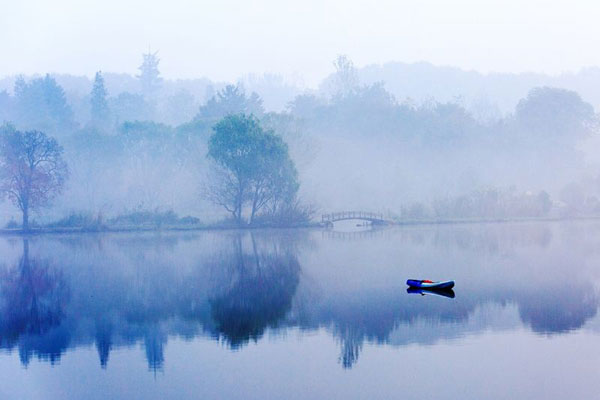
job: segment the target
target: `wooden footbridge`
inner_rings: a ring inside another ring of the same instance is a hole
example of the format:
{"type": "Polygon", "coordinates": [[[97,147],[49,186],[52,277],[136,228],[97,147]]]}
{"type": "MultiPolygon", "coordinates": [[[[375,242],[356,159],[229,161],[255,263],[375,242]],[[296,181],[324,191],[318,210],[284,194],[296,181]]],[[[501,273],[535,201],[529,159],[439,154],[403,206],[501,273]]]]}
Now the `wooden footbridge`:
{"type": "Polygon", "coordinates": [[[367,221],[374,225],[384,225],[394,223],[391,219],[385,217],[383,213],[378,213],[362,211],[344,211],[342,212],[338,212],[326,214],[322,215],[321,223],[327,226],[329,226],[338,221],[349,220],[360,220],[367,221]]]}

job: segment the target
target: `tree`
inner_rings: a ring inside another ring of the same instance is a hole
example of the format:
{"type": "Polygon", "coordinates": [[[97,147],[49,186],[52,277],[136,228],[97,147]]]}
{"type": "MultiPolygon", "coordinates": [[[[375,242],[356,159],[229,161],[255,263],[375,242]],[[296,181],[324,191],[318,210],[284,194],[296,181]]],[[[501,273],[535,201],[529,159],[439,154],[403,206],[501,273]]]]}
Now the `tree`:
{"type": "Polygon", "coordinates": [[[167,98],[164,106],[162,119],[175,126],[188,122],[192,120],[197,110],[197,105],[195,97],[187,90],[180,90],[175,94],[167,98]]]}
{"type": "Polygon", "coordinates": [[[13,99],[6,90],[0,91],[0,123],[7,121],[11,118],[12,114],[13,103],[13,99]]]}
{"type": "Polygon", "coordinates": [[[122,92],[116,97],[112,97],[110,100],[110,107],[113,113],[116,123],[119,123],[127,121],[146,120],[151,120],[154,115],[154,109],[153,105],[147,102],[142,95],[129,93],[130,92],[122,92]]]}
{"type": "Polygon", "coordinates": [[[351,59],[346,55],[340,55],[334,60],[333,65],[335,69],[334,73],[325,79],[321,86],[321,90],[335,98],[336,97],[344,97],[353,93],[359,87],[359,80],[357,71],[351,59]]]}
{"type": "Polygon", "coordinates": [[[91,125],[97,128],[102,128],[106,127],[109,117],[109,110],[107,100],[107,92],[104,85],[104,80],[100,71],[98,71],[95,76],[94,84],[92,89],[90,102],[91,106],[91,125]]]}
{"type": "Polygon", "coordinates": [[[265,134],[260,137],[258,145],[259,149],[255,166],[256,170],[256,174],[250,180],[251,197],[250,212],[250,223],[254,222],[257,213],[268,205],[273,214],[284,204],[289,204],[293,199],[299,188],[297,173],[295,166],[289,155],[287,146],[280,137],[272,134],[265,134]]]}
{"type": "Polygon", "coordinates": [[[160,73],[158,67],[160,60],[157,56],[158,52],[151,53],[149,52],[143,55],[143,61],[139,68],[140,74],[136,76],[140,81],[143,95],[152,97],[159,88],[162,80],[160,77],[160,73]]]}
{"type": "Polygon", "coordinates": [[[578,93],[569,90],[547,87],[539,87],[531,90],[526,97],[519,102],[516,108],[515,118],[521,127],[525,129],[536,143],[541,139],[547,141],[557,140],[571,144],[577,140],[588,136],[593,132],[597,122],[593,107],[582,100],[578,93]]]}
{"type": "Polygon", "coordinates": [[[344,95],[348,94],[355,90],[359,82],[357,71],[351,59],[346,55],[339,55],[333,63],[336,70],[335,74],[335,78],[337,85],[338,93],[344,95]]]}
{"type": "Polygon", "coordinates": [[[243,213],[246,204],[250,210],[250,225],[254,222],[256,216],[268,206],[275,207],[280,203],[289,201],[295,197],[299,187],[296,170],[293,162],[290,158],[287,146],[283,140],[272,132],[263,130],[255,117],[242,114],[225,116],[214,128],[214,132],[209,141],[208,157],[214,161],[212,180],[207,189],[207,197],[216,204],[225,208],[240,225],[244,222],[243,213]]]}
{"type": "Polygon", "coordinates": [[[244,90],[238,86],[228,85],[209,99],[205,105],[201,107],[195,119],[207,119],[218,120],[228,115],[235,114],[252,114],[260,117],[264,112],[262,101],[258,95],[254,92],[248,97],[244,90]]]}
{"type": "Polygon", "coordinates": [[[48,205],[51,200],[62,191],[64,183],[68,175],[68,168],[62,157],[63,149],[54,138],[49,137],[38,131],[21,132],[9,126],[5,126],[0,131],[0,192],[22,211],[22,229],[25,231],[29,230],[29,217],[30,211],[48,205]]]}
{"type": "Polygon", "coordinates": [[[14,88],[15,98],[15,106],[16,116],[15,120],[22,127],[26,129],[33,129],[56,133],[67,131],[75,127],[75,123],[73,119],[73,113],[67,102],[64,91],[50,75],[47,75],[43,78],[36,78],[27,83],[21,76],[16,80],[14,88]]]}

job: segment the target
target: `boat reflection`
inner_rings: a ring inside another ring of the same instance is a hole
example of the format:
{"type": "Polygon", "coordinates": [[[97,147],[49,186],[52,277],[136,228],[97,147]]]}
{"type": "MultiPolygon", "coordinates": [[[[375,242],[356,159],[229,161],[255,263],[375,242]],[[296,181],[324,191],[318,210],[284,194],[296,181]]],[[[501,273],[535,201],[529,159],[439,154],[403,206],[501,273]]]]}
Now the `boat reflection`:
{"type": "Polygon", "coordinates": [[[450,298],[455,298],[455,294],[453,290],[451,289],[430,289],[416,288],[410,287],[408,288],[407,289],[407,293],[412,294],[429,295],[433,295],[450,298]]]}

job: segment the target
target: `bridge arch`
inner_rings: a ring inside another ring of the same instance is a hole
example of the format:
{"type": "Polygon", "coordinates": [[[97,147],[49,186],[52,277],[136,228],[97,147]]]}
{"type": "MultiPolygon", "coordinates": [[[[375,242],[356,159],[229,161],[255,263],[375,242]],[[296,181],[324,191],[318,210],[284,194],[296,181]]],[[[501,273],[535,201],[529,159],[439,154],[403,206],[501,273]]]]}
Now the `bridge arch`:
{"type": "Polygon", "coordinates": [[[326,214],[322,214],[321,223],[326,226],[331,226],[334,222],[346,220],[362,220],[370,222],[374,225],[383,225],[392,223],[392,221],[384,217],[383,213],[378,213],[363,211],[343,211],[341,212],[337,212],[326,214]]]}

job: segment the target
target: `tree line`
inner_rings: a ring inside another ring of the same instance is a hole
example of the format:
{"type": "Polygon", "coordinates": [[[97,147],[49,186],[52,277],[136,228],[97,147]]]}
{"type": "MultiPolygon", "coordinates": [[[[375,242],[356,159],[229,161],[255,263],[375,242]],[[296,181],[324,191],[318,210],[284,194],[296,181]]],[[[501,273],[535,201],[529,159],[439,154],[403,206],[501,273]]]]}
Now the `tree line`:
{"type": "MultiPolygon", "coordinates": [[[[203,186],[205,197],[231,214],[233,222],[239,226],[256,225],[258,220],[267,225],[277,224],[284,225],[306,222],[310,216],[305,208],[301,207],[297,197],[299,186],[298,176],[294,162],[290,157],[286,143],[271,130],[264,130],[255,116],[243,114],[231,114],[226,116],[214,126],[214,132],[209,141],[208,158],[212,161],[210,179],[203,186]]],[[[22,229],[28,232],[30,212],[50,204],[53,199],[63,191],[65,182],[69,175],[69,169],[63,157],[64,149],[55,139],[39,131],[19,131],[11,125],[5,125],[0,130],[0,193],[12,202],[22,213],[22,229]]]]}
{"type": "MultiPolygon", "coordinates": [[[[147,105],[155,101],[162,83],[156,53],[145,55],[138,77],[140,93],[124,92],[110,98],[102,72],[97,72],[88,100],[88,121],[76,122],[65,92],[50,75],[29,80],[17,79],[12,96],[0,95],[0,116],[8,123],[3,129],[3,194],[22,211],[27,208],[27,221],[31,211],[47,205],[60,193],[71,193],[75,186],[97,186],[103,189],[111,185],[109,177],[103,182],[94,182],[109,168],[117,168],[126,155],[136,156],[132,163],[143,174],[149,164],[159,171],[163,165],[155,161],[161,158],[169,160],[166,166],[188,171],[203,163],[203,176],[195,179],[196,185],[189,185],[189,178],[171,182],[170,171],[164,171],[159,183],[173,193],[200,185],[203,197],[228,212],[234,225],[287,224],[309,220],[315,209],[300,201],[300,177],[305,163],[319,151],[315,171],[325,173],[332,171],[341,176],[346,172],[336,170],[336,150],[318,148],[325,140],[363,144],[386,150],[391,164],[400,163],[407,157],[416,158],[416,165],[402,165],[404,181],[392,200],[424,183],[416,178],[423,168],[433,168],[431,175],[459,165],[478,162],[491,164],[504,175],[511,171],[518,177],[529,173],[530,182],[539,178],[539,168],[550,167],[556,176],[551,181],[568,183],[569,172],[582,164],[577,144],[593,136],[597,128],[597,117],[592,106],[583,101],[577,93],[557,88],[534,88],[518,105],[514,113],[485,124],[475,119],[459,102],[451,103],[398,101],[386,88],[384,83],[361,84],[351,60],[341,56],[334,63],[335,73],[323,83],[319,93],[308,92],[298,96],[282,112],[266,112],[261,97],[239,85],[227,85],[211,95],[204,104],[195,108],[195,117],[175,126],[155,122],[147,105]],[[39,138],[37,146],[54,145],[54,159],[26,168],[14,168],[21,158],[13,156],[30,144],[29,136],[39,138]],[[35,192],[42,181],[47,187],[36,201],[28,191],[35,192]],[[65,167],[52,168],[53,162],[65,167]]],[[[415,215],[472,217],[497,213],[504,215],[547,214],[547,193],[557,194],[555,187],[542,194],[543,185],[532,192],[536,197],[517,195],[505,196],[493,206],[494,196],[452,195],[437,199],[422,213],[423,201],[391,203],[388,207],[403,215],[415,215]],[[514,204],[519,210],[506,209],[506,204],[514,204]]],[[[584,189],[561,194],[560,199],[571,209],[596,210],[596,196],[588,191],[591,185],[583,185],[584,189]]],[[[322,179],[320,190],[331,189],[332,175],[316,176],[310,179],[322,179]]],[[[144,182],[135,175],[123,183],[143,186],[144,182]]],[[[146,198],[156,197],[158,184],[143,193],[146,198]]],[[[487,182],[491,192],[503,185],[487,182]]],[[[396,184],[382,179],[380,186],[396,184]]],[[[190,106],[183,97],[180,107],[190,106]]]]}

